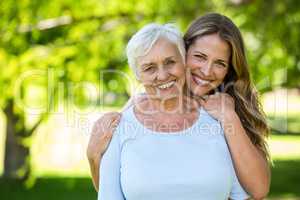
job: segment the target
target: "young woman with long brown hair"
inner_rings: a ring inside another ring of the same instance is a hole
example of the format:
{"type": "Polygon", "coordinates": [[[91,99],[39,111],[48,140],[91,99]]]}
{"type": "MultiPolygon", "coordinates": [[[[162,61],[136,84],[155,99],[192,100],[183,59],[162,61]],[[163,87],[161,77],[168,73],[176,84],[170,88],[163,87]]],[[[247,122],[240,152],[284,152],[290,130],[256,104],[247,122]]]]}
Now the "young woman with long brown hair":
{"type": "MultiPolygon", "coordinates": [[[[186,85],[191,96],[198,100],[200,104],[207,112],[221,123],[239,181],[249,194],[255,199],[261,199],[267,195],[270,183],[269,156],[265,139],[268,134],[268,129],[265,118],[260,106],[254,86],[251,82],[243,40],[239,30],[230,19],[225,16],[216,13],[212,13],[203,16],[195,20],[189,27],[184,37],[187,52],[186,59],[186,66],[187,72],[186,85]]],[[[98,189],[99,169],[101,158],[107,147],[113,134],[114,127],[119,123],[120,114],[115,113],[107,114],[97,121],[90,141],[87,153],[90,163],[94,184],[98,189]],[[96,128],[101,126],[101,130],[96,128]]]]}

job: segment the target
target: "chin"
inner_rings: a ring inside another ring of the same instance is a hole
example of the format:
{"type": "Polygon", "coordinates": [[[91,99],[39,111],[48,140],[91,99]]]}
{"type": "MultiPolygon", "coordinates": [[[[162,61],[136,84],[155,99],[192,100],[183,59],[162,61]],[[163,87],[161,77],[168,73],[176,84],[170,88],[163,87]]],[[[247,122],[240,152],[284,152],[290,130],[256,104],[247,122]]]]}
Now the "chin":
{"type": "Polygon", "coordinates": [[[165,91],[167,92],[162,91],[161,93],[160,91],[158,95],[160,99],[167,99],[174,98],[180,96],[180,92],[178,91],[165,91]]]}
{"type": "Polygon", "coordinates": [[[199,84],[192,83],[189,87],[189,89],[191,92],[192,93],[196,96],[200,96],[212,94],[216,91],[219,91],[218,87],[220,84],[215,83],[211,85],[203,86],[197,85],[199,84]],[[217,86],[217,87],[214,86],[218,85],[217,86]]]}
{"type": "Polygon", "coordinates": [[[152,90],[147,92],[146,90],[147,95],[148,94],[156,99],[165,100],[177,97],[181,95],[180,91],[179,90],[174,88],[175,89],[167,90],[152,90]]]}
{"type": "Polygon", "coordinates": [[[197,85],[198,86],[193,86],[190,88],[190,92],[191,91],[193,95],[197,96],[201,96],[209,94],[212,89],[210,88],[204,87],[200,87],[197,85]]]}

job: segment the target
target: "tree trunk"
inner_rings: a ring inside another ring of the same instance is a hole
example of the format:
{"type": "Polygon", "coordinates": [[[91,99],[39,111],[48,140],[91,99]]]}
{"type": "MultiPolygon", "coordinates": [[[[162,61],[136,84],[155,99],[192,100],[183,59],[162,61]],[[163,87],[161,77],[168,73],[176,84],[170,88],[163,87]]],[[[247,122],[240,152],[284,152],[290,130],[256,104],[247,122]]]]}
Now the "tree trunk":
{"type": "Polygon", "coordinates": [[[21,179],[25,180],[29,175],[30,171],[29,154],[29,147],[22,145],[21,141],[22,137],[19,136],[24,135],[19,131],[25,131],[25,125],[23,121],[24,120],[20,120],[20,116],[14,112],[14,104],[13,100],[9,100],[4,112],[6,116],[7,122],[6,131],[5,152],[4,165],[4,169],[3,178],[14,178],[21,179]]]}

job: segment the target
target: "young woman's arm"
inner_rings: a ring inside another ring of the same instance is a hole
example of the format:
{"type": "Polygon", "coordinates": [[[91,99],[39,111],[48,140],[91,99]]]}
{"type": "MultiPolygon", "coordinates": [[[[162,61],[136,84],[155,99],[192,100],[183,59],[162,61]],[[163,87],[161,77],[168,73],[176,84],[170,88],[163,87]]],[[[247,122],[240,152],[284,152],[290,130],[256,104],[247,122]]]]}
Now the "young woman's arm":
{"type": "Polygon", "coordinates": [[[269,192],[270,182],[270,169],[267,161],[260,150],[255,147],[246,133],[237,114],[235,113],[228,114],[228,115],[222,123],[224,130],[225,135],[238,177],[242,184],[255,200],[259,200],[265,198],[269,192]]]}
{"type": "MultiPolygon", "coordinates": [[[[87,151],[87,155],[89,163],[93,184],[97,192],[99,188],[99,178],[100,170],[99,172],[102,156],[106,150],[109,144],[115,129],[119,123],[120,118],[122,113],[115,112],[111,112],[105,114],[99,119],[95,123],[90,137],[87,151]]],[[[136,97],[131,97],[122,109],[122,112],[134,104],[134,100],[139,102],[145,100],[147,97],[143,94],[141,94],[136,97]]]]}
{"type": "Polygon", "coordinates": [[[120,119],[121,114],[116,112],[110,112],[112,113],[107,113],[105,114],[99,119],[95,122],[89,141],[87,149],[87,156],[89,163],[93,184],[96,190],[97,191],[98,191],[99,185],[99,172],[100,164],[102,157],[102,156],[106,150],[110,142],[115,128],[118,124],[120,119]]]}
{"type": "Polygon", "coordinates": [[[212,95],[206,100],[200,100],[200,103],[206,111],[210,114],[215,118],[220,121],[222,126],[224,130],[225,137],[228,144],[231,155],[238,178],[242,185],[249,194],[256,200],[262,199],[268,195],[270,184],[270,170],[269,165],[267,160],[260,151],[251,141],[242,125],[240,119],[236,113],[234,109],[234,102],[232,98],[228,94],[222,93],[218,94],[212,95]]]}

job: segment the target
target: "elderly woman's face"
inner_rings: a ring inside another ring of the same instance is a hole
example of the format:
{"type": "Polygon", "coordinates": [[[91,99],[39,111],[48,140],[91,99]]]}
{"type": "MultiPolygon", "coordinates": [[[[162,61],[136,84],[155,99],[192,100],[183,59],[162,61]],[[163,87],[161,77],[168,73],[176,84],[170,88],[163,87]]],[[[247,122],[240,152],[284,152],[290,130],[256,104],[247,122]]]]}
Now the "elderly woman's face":
{"type": "Polygon", "coordinates": [[[166,39],[162,38],[156,41],[148,53],[144,56],[139,57],[137,60],[139,78],[141,82],[144,86],[146,90],[147,94],[157,98],[164,99],[173,97],[177,96],[182,93],[183,88],[185,80],[185,69],[182,57],[176,45],[166,39]]]}
{"type": "Polygon", "coordinates": [[[230,54],[231,54],[230,46],[216,34],[212,34],[203,36],[195,40],[194,42],[189,48],[187,52],[187,57],[186,66],[188,70],[187,75],[187,84],[191,92],[197,96],[201,96],[207,94],[212,90],[216,88],[223,82],[226,75],[228,71],[229,65],[230,54]]]}

